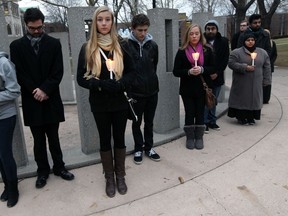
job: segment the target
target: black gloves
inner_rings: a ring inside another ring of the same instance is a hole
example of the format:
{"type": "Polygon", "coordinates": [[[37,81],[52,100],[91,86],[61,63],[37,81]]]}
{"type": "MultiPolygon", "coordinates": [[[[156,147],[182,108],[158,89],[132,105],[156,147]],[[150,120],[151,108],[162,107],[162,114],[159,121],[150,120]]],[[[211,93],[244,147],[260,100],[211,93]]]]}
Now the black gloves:
{"type": "Polygon", "coordinates": [[[112,93],[117,93],[123,91],[124,91],[125,88],[121,81],[119,79],[118,81],[110,79],[106,80],[101,80],[93,78],[91,78],[89,82],[90,88],[92,90],[97,90],[102,91],[100,90],[106,91],[112,93]]]}
{"type": "Polygon", "coordinates": [[[91,90],[100,90],[101,86],[101,80],[93,78],[89,79],[89,86],[91,90]]]}
{"type": "Polygon", "coordinates": [[[117,93],[123,91],[124,91],[124,85],[119,81],[114,80],[110,79],[108,80],[101,80],[101,86],[102,90],[104,90],[111,93],[117,93]]]}

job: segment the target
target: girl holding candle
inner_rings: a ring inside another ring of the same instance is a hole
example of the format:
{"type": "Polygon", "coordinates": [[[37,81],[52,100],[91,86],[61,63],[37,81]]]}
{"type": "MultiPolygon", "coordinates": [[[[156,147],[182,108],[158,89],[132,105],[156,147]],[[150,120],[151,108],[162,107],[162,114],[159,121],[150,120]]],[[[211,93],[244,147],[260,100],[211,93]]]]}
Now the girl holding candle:
{"type": "Polygon", "coordinates": [[[123,93],[133,78],[134,71],[134,63],[128,52],[129,48],[127,42],[118,37],[114,23],[114,16],[111,10],[105,6],[100,6],[94,13],[91,27],[90,38],[87,43],[83,45],[79,54],[77,74],[77,83],[90,91],[89,99],[91,110],[94,116],[98,130],[100,139],[100,154],[106,181],[106,195],[110,197],[115,197],[115,188],[117,187],[119,193],[124,195],[127,191],[127,186],[125,182],[125,162],[126,148],[124,138],[127,120],[128,108],[128,104],[123,93]],[[114,154],[112,152],[111,137],[113,137],[114,144],[113,148],[114,154]],[[107,59],[111,59],[114,61],[110,61],[107,65],[107,59]],[[116,175],[116,187],[115,182],[114,172],[116,175]],[[113,70],[113,75],[109,72],[113,70]]]}
{"type": "Polygon", "coordinates": [[[203,149],[204,145],[203,140],[203,136],[205,128],[204,123],[205,94],[200,76],[202,75],[208,84],[211,83],[210,75],[214,70],[214,60],[211,48],[206,43],[206,41],[202,33],[200,26],[196,24],[192,24],[186,31],[182,47],[178,51],[175,58],[173,73],[175,77],[180,77],[180,90],[179,92],[183,101],[185,112],[185,124],[184,129],[186,136],[186,147],[189,149],[203,149]]]}
{"type": "Polygon", "coordinates": [[[228,112],[228,116],[232,118],[236,117],[239,123],[243,125],[255,125],[255,120],[260,120],[261,110],[263,102],[263,94],[262,85],[266,86],[271,84],[271,73],[270,60],[267,52],[263,49],[255,46],[255,36],[251,33],[245,33],[244,38],[244,42],[243,46],[239,48],[232,51],[230,55],[228,65],[233,71],[233,77],[228,104],[229,107],[228,112]]]}

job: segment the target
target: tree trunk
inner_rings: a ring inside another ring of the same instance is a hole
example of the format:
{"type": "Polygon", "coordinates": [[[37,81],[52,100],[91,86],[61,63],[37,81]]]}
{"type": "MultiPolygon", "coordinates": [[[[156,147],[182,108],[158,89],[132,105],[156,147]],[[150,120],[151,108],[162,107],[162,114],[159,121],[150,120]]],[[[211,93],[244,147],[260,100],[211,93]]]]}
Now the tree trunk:
{"type": "Polygon", "coordinates": [[[262,18],[262,23],[261,25],[263,28],[270,29],[270,28],[272,17],[277,9],[279,5],[281,2],[281,0],[274,0],[268,12],[267,11],[265,7],[264,1],[262,0],[257,0],[258,5],[260,14],[262,18]]]}

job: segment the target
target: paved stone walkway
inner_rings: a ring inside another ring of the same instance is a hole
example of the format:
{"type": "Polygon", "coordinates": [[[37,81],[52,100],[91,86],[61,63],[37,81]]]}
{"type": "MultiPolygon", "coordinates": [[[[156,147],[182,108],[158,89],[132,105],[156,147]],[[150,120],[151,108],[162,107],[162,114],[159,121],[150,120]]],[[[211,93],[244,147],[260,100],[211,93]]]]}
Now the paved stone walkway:
{"type": "MultiPolygon", "coordinates": [[[[72,170],[76,177],[74,181],[67,182],[51,174],[47,184],[43,189],[35,189],[35,178],[25,178],[19,182],[20,196],[19,202],[13,209],[8,209],[4,203],[0,203],[0,216],[29,216],[33,215],[50,216],[82,216],[86,215],[133,216],[137,215],[146,216],[162,215],[175,216],[207,215],[222,216],[273,216],[277,215],[288,216],[288,181],[287,162],[288,148],[287,141],[288,137],[287,132],[288,122],[287,118],[288,108],[288,70],[277,68],[273,75],[272,96],[270,104],[263,106],[261,120],[253,126],[242,126],[237,124],[235,119],[231,119],[226,116],[221,117],[218,121],[222,131],[211,131],[209,135],[205,135],[205,148],[201,151],[185,149],[185,138],[183,137],[155,148],[162,158],[161,162],[154,162],[145,157],[142,165],[134,165],[132,155],[127,156],[126,162],[128,193],[124,195],[116,194],[115,198],[108,198],[105,194],[104,188],[105,184],[101,163],[72,170]],[[185,180],[183,184],[179,181],[179,177],[185,180]]],[[[0,183],[0,191],[4,184],[0,183]]]]}

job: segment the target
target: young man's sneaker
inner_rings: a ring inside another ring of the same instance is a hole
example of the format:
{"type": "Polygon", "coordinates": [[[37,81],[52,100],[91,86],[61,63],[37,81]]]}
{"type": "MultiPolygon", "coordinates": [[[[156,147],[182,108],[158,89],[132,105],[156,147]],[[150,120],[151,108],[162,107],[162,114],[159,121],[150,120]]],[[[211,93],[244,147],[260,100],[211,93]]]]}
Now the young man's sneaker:
{"type": "Polygon", "coordinates": [[[134,163],[138,165],[142,164],[143,159],[141,158],[143,158],[143,154],[142,151],[137,151],[136,153],[135,151],[134,158],[134,163]]]}
{"type": "Polygon", "coordinates": [[[145,151],[146,156],[150,158],[152,160],[156,161],[160,161],[160,157],[151,147],[151,150],[147,151],[145,151]]]}
{"type": "Polygon", "coordinates": [[[212,130],[220,131],[220,127],[215,123],[213,124],[209,124],[209,128],[214,129],[212,130]]]}
{"type": "Polygon", "coordinates": [[[206,125],[204,133],[207,134],[209,134],[209,129],[208,125],[206,125]]]}

